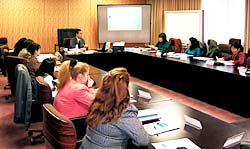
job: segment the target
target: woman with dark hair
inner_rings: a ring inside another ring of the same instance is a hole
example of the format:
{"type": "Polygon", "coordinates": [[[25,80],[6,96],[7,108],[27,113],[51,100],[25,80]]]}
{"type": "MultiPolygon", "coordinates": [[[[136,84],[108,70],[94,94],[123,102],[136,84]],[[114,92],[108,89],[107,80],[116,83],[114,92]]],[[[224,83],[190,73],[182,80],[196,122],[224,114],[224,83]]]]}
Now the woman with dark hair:
{"type": "Polygon", "coordinates": [[[37,57],[40,53],[40,45],[36,43],[32,42],[34,43],[29,44],[27,48],[27,50],[31,55],[32,56],[28,57],[27,67],[29,71],[30,75],[33,81],[34,79],[35,81],[35,74],[38,69],[40,65],[40,63],[37,59],[37,57]]]}
{"type": "Polygon", "coordinates": [[[18,57],[22,57],[28,59],[31,55],[28,51],[27,49],[30,44],[34,43],[35,42],[31,39],[27,39],[23,42],[23,46],[21,50],[18,55],[18,57]]]}
{"type": "Polygon", "coordinates": [[[18,56],[19,52],[24,48],[23,43],[24,45],[24,41],[28,38],[22,37],[24,38],[20,38],[15,45],[14,48],[13,56],[18,56]]]}
{"type": "Polygon", "coordinates": [[[231,45],[231,47],[232,55],[225,57],[224,56],[224,60],[233,60],[233,62],[236,66],[237,65],[241,66],[245,64],[246,56],[245,58],[245,53],[243,51],[243,47],[240,43],[236,42],[233,42],[231,45]]]}
{"type": "Polygon", "coordinates": [[[39,69],[36,72],[36,76],[41,76],[43,77],[45,82],[47,82],[51,89],[53,90],[54,88],[54,86],[52,82],[55,77],[54,76],[54,68],[56,64],[56,61],[50,58],[45,58],[47,59],[44,59],[40,65],[39,69]]]}
{"type": "Polygon", "coordinates": [[[185,52],[187,54],[195,56],[202,56],[202,53],[199,42],[196,38],[192,37],[190,38],[189,39],[190,43],[190,47],[187,48],[185,52]]]}
{"type": "Polygon", "coordinates": [[[125,149],[127,146],[127,142],[130,138],[134,145],[141,146],[147,146],[149,142],[149,137],[147,133],[144,129],[142,124],[137,117],[138,112],[137,108],[133,105],[129,103],[130,97],[129,91],[128,89],[130,76],[126,69],[121,67],[113,69],[104,77],[97,93],[94,100],[90,106],[87,117],[86,121],[88,126],[87,128],[85,137],[83,139],[82,144],[80,148],[85,149],[101,149],[105,148],[120,149],[125,149]]]}
{"type": "Polygon", "coordinates": [[[169,48],[170,44],[167,40],[166,34],[164,33],[160,33],[158,36],[158,41],[156,45],[154,46],[150,46],[150,48],[157,50],[161,51],[159,52],[164,52],[169,48]]]}

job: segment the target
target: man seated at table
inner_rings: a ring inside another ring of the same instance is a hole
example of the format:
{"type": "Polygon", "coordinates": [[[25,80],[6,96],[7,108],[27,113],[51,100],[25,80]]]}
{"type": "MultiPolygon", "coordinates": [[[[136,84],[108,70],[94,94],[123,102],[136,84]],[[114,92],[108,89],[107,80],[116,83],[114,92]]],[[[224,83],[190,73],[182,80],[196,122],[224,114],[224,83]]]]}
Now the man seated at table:
{"type": "Polygon", "coordinates": [[[88,47],[85,42],[85,41],[82,37],[82,30],[80,29],[76,29],[75,33],[75,37],[70,40],[70,48],[74,48],[79,49],[82,51],[86,51],[88,48],[88,47]]]}

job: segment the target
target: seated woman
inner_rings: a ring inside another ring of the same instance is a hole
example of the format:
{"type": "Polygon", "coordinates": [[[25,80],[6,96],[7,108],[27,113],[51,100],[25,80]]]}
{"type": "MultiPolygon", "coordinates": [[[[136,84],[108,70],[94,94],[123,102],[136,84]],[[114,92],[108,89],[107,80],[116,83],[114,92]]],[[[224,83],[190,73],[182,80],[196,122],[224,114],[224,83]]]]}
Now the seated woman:
{"type": "Polygon", "coordinates": [[[23,46],[26,39],[27,41],[27,38],[23,37],[24,38],[20,38],[16,43],[14,47],[14,51],[12,55],[14,56],[18,56],[19,52],[23,49],[23,46]]]}
{"type": "Polygon", "coordinates": [[[212,39],[209,39],[207,42],[207,46],[208,46],[206,54],[206,57],[208,57],[216,59],[216,57],[221,57],[222,56],[219,48],[216,41],[212,39]]]}
{"type": "Polygon", "coordinates": [[[75,61],[77,60],[70,60],[72,61],[66,60],[68,61],[64,61],[60,67],[58,75],[58,82],[57,86],[58,92],[56,96],[53,104],[58,111],[64,115],[69,118],[72,118],[86,115],[90,104],[93,100],[95,96],[96,92],[96,89],[95,89],[90,85],[87,83],[92,81],[90,77],[89,76],[89,66],[87,63],[79,62],[75,61]]]}
{"type": "Polygon", "coordinates": [[[242,66],[245,64],[245,53],[243,52],[243,48],[241,44],[237,42],[235,42],[231,44],[231,47],[232,55],[227,56],[222,59],[227,60],[233,60],[233,62],[235,65],[242,66]]]}
{"type": "Polygon", "coordinates": [[[40,65],[40,63],[37,59],[37,57],[40,53],[40,45],[36,43],[32,42],[34,43],[29,44],[29,47],[28,45],[27,50],[31,55],[32,56],[28,57],[28,61],[27,66],[28,69],[32,80],[35,80],[35,74],[38,69],[40,65]]]}
{"type": "Polygon", "coordinates": [[[26,39],[23,43],[21,48],[22,48],[20,52],[19,50],[18,57],[26,58],[26,59],[30,57],[32,55],[28,52],[27,47],[31,44],[35,42],[31,39],[26,39]]]}
{"type": "Polygon", "coordinates": [[[86,121],[88,126],[80,148],[85,149],[91,148],[98,149],[109,148],[116,149],[125,149],[127,145],[127,140],[131,139],[134,145],[141,146],[147,146],[149,142],[149,137],[147,133],[144,129],[141,123],[137,117],[138,112],[137,108],[133,105],[129,103],[130,97],[128,88],[129,84],[129,74],[125,68],[119,68],[115,68],[108,72],[108,73],[103,79],[95,98],[90,107],[88,113],[86,121]]]}
{"type": "Polygon", "coordinates": [[[187,48],[185,52],[187,54],[195,56],[202,56],[202,52],[200,48],[199,42],[196,38],[192,37],[190,38],[189,39],[190,43],[190,47],[187,48]]]}
{"type": "Polygon", "coordinates": [[[159,50],[161,52],[166,52],[164,51],[168,49],[170,44],[167,40],[166,34],[164,33],[160,33],[158,36],[158,41],[156,45],[155,46],[151,46],[149,47],[155,50],[159,50]]]}
{"type": "Polygon", "coordinates": [[[56,64],[56,61],[50,58],[45,58],[47,59],[44,59],[40,65],[39,69],[36,72],[36,76],[41,76],[43,77],[45,82],[48,83],[48,84],[53,91],[54,89],[53,79],[55,79],[54,74],[54,68],[56,64]]]}

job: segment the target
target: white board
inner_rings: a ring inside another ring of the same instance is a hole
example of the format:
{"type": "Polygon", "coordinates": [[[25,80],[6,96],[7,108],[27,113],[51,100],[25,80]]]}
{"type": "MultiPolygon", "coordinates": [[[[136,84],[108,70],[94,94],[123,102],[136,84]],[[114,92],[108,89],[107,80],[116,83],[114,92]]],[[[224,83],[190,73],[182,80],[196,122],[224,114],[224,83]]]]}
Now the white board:
{"type": "Polygon", "coordinates": [[[165,19],[165,32],[167,36],[168,40],[170,38],[180,38],[182,41],[182,43],[188,43],[190,37],[194,37],[201,41],[203,41],[204,23],[204,11],[202,10],[186,10],[184,11],[165,11],[164,15],[165,19]]]}

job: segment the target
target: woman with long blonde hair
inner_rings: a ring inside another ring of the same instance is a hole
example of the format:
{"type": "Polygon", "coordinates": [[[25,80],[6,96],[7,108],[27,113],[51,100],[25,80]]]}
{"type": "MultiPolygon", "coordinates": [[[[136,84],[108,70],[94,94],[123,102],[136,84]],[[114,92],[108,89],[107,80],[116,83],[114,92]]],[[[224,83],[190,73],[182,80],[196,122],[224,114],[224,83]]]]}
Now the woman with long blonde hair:
{"type": "Polygon", "coordinates": [[[149,139],[147,132],[143,128],[142,124],[137,117],[138,109],[133,105],[129,103],[130,96],[128,88],[129,84],[129,78],[130,76],[126,69],[127,68],[119,67],[113,69],[104,77],[94,100],[90,106],[87,116],[86,122],[88,126],[86,132],[85,136],[82,143],[81,148],[88,148],[101,149],[110,148],[114,149],[119,148],[126,148],[128,139],[131,139],[133,143],[138,146],[144,146],[148,145],[149,139]]]}
{"type": "Polygon", "coordinates": [[[60,68],[58,76],[58,84],[57,86],[58,92],[56,96],[53,104],[58,111],[64,115],[69,118],[72,118],[86,115],[88,111],[88,108],[91,103],[95,97],[96,91],[92,86],[88,85],[88,81],[89,82],[93,80],[89,77],[89,66],[87,63],[79,62],[75,60],[69,60],[63,62],[60,68]]]}

